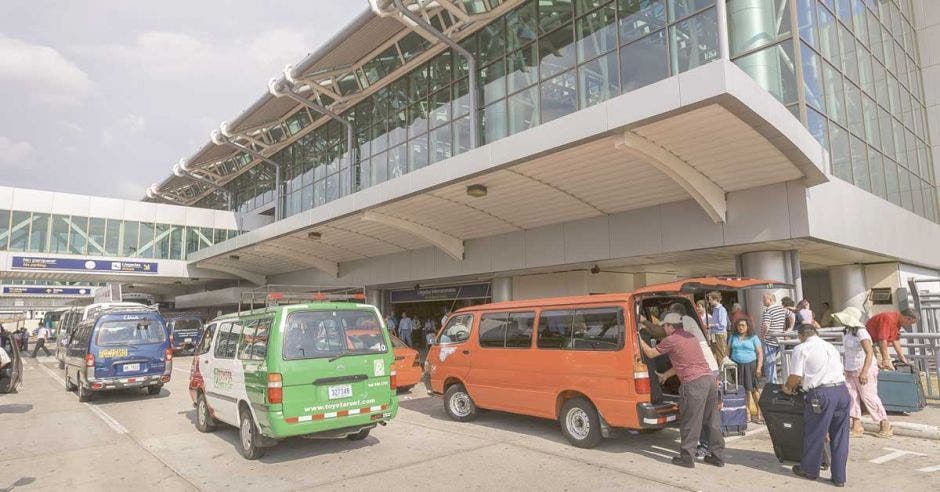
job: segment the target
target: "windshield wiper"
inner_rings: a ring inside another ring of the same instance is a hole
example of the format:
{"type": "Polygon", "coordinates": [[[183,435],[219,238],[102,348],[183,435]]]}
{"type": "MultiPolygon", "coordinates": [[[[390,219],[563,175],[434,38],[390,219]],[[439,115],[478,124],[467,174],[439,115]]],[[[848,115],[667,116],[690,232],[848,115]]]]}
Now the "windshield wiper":
{"type": "Polygon", "coordinates": [[[333,357],[329,359],[328,358],[328,362],[332,362],[340,358],[351,355],[355,355],[353,354],[355,353],[346,351],[333,357]]]}

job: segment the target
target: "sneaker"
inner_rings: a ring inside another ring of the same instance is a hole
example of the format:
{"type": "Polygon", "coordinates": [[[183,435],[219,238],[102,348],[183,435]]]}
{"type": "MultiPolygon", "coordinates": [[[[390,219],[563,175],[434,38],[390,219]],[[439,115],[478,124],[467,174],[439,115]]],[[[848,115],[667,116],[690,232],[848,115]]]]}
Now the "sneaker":
{"type": "Polygon", "coordinates": [[[684,459],[680,457],[673,457],[671,461],[672,464],[688,468],[694,468],[695,466],[694,461],[684,459]]]}
{"type": "Polygon", "coordinates": [[[699,444],[696,449],[696,458],[699,459],[705,458],[706,456],[710,456],[710,451],[709,451],[707,446],[702,444],[699,444]]]}
{"type": "Polygon", "coordinates": [[[704,458],[704,462],[711,465],[718,467],[724,467],[726,463],[722,460],[718,458],[713,455],[709,455],[704,458]]]}

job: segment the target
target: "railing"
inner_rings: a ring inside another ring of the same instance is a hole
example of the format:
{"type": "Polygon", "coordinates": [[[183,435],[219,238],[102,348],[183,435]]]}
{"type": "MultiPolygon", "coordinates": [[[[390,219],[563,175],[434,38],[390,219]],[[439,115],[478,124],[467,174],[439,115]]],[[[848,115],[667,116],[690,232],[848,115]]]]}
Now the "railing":
{"type": "Polygon", "coordinates": [[[343,301],[366,302],[365,288],[361,286],[319,286],[271,284],[248,291],[240,292],[239,312],[246,310],[251,311],[257,308],[266,308],[289,304],[329,301],[343,301]]]}
{"type": "MultiPolygon", "coordinates": [[[[907,358],[919,376],[924,386],[927,398],[940,399],[940,333],[901,333],[900,338],[907,358]]],[[[793,347],[799,344],[796,333],[788,333],[779,342],[783,349],[780,358],[780,363],[784,380],[789,372],[789,362],[793,347]]],[[[832,344],[842,352],[842,329],[819,329],[819,336],[832,344]]],[[[876,351],[878,347],[873,347],[876,351]]]]}

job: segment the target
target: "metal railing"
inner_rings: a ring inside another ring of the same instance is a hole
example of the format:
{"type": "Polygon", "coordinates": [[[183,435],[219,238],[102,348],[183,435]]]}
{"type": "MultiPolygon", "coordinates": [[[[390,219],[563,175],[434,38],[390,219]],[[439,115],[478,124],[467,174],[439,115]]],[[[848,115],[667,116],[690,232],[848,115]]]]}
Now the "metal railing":
{"type": "Polygon", "coordinates": [[[267,308],[281,305],[328,301],[344,301],[365,302],[365,288],[361,286],[321,286],[299,285],[270,284],[248,291],[241,291],[238,311],[252,311],[257,308],[267,308]]]}
{"type": "MultiPolygon", "coordinates": [[[[940,399],[940,333],[901,333],[900,338],[907,358],[923,383],[926,397],[932,399],[940,399]]],[[[780,356],[780,364],[784,381],[789,371],[789,362],[793,347],[800,343],[796,333],[788,333],[778,341],[782,349],[780,356]]],[[[842,337],[843,333],[842,328],[824,329],[818,331],[820,337],[831,343],[842,353],[842,337]]],[[[878,347],[873,347],[876,351],[878,347]]]]}

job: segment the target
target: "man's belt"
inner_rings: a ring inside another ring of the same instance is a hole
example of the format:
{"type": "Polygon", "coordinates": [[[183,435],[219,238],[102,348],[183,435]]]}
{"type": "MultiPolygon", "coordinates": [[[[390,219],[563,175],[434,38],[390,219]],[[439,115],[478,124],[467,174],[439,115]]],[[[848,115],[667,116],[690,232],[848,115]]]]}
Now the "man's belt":
{"type": "Polygon", "coordinates": [[[817,389],[822,388],[835,387],[844,386],[846,382],[839,382],[837,383],[832,383],[819,385],[809,389],[817,389]]]}

